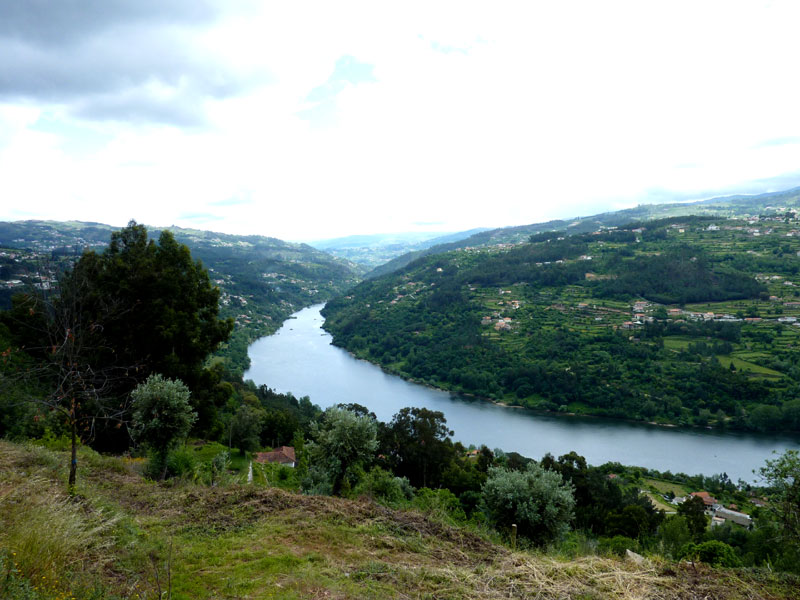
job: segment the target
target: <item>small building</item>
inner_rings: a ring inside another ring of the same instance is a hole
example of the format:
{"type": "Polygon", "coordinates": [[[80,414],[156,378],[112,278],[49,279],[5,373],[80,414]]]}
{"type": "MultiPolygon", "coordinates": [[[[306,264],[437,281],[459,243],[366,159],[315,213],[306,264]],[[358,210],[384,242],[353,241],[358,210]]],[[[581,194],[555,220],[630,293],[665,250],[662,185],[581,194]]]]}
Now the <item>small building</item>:
{"type": "Polygon", "coordinates": [[[721,507],[716,510],[713,517],[732,522],[745,527],[749,527],[752,523],[751,517],[747,514],[721,507]]]}
{"type": "Polygon", "coordinates": [[[711,522],[711,528],[723,525],[725,521],[722,517],[713,516],[711,522]]]}
{"type": "Polygon", "coordinates": [[[282,446],[271,452],[261,452],[255,454],[254,461],[258,463],[268,463],[284,465],[290,467],[295,467],[296,465],[295,449],[292,447],[282,446]]]}
{"type": "Polygon", "coordinates": [[[692,492],[691,495],[692,496],[700,497],[703,501],[707,509],[712,507],[718,503],[716,499],[711,496],[708,492],[704,491],[698,492],[692,492]]]}

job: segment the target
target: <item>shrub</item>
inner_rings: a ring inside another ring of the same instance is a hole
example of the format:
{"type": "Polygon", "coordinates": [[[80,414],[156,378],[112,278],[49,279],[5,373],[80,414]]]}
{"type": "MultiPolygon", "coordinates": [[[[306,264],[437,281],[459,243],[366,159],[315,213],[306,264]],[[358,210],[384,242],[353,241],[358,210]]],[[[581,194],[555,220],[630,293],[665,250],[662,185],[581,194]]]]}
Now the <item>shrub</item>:
{"type": "Polygon", "coordinates": [[[170,452],[167,458],[167,472],[170,477],[192,477],[196,469],[196,462],[191,451],[183,448],[170,452]]]}
{"type": "Polygon", "coordinates": [[[575,502],[571,485],[564,482],[561,475],[555,471],[546,470],[536,463],[529,463],[523,471],[513,471],[500,467],[489,468],[488,477],[482,489],[482,505],[488,521],[496,527],[509,532],[511,524],[517,524],[519,535],[527,538],[537,544],[546,544],[557,539],[567,532],[572,519],[575,502]]]}
{"type": "Polygon", "coordinates": [[[621,535],[617,535],[611,538],[604,537],[599,539],[598,545],[598,549],[601,553],[614,554],[623,557],[628,549],[638,552],[639,546],[637,540],[621,535]]]}
{"type": "Polygon", "coordinates": [[[439,489],[435,490],[428,488],[420,488],[413,499],[412,506],[431,516],[440,520],[461,523],[466,522],[466,516],[457,497],[449,489],[439,489]]]}
{"type": "Polygon", "coordinates": [[[698,560],[715,567],[738,567],[742,566],[741,561],[736,554],[734,549],[726,543],[716,540],[711,540],[698,544],[691,543],[684,546],[680,553],[681,557],[693,560],[698,560]]]}
{"type": "Polygon", "coordinates": [[[413,496],[413,489],[406,478],[395,477],[392,473],[378,467],[373,467],[362,479],[354,489],[355,495],[365,495],[378,502],[395,505],[405,500],[410,500],[413,496]]]}

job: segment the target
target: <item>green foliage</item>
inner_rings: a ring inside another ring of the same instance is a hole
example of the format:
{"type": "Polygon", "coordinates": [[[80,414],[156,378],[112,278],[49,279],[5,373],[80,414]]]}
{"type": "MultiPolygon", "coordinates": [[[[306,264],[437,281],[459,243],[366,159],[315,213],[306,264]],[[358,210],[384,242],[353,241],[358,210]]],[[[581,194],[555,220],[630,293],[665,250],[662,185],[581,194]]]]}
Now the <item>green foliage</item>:
{"type": "Polygon", "coordinates": [[[638,257],[632,261],[618,263],[616,277],[598,282],[598,293],[600,297],[624,296],[643,297],[656,302],[667,304],[695,302],[722,301],[734,299],[756,298],[767,289],[748,275],[721,269],[713,270],[702,250],[694,247],[679,246],[664,254],[638,257]]]}
{"type": "Polygon", "coordinates": [[[458,523],[462,523],[466,522],[466,516],[462,507],[458,499],[450,490],[444,489],[433,489],[424,487],[417,490],[412,501],[412,506],[425,513],[441,521],[458,523]]]}
{"type": "Polygon", "coordinates": [[[488,478],[482,489],[482,506],[489,522],[497,528],[509,532],[511,524],[516,523],[520,535],[528,538],[535,543],[542,545],[557,539],[566,532],[573,517],[575,502],[571,485],[564,483],[560,474],[545,469],[534,463],[529,463],[524,471],[510,471],[504,468],[494,467],[489,469],[488,478]]]}
{"type": "Polygon", "coordinates": [[[242,404],[236,411],[232,418],[230,436],[232,446],[238,448],[242,453],[255,451],[259,447],[260,441],[260,435],[265,415],[264,411],[249,404],[242,404]]]}
{"type": "Polygon", "coordinates": [[[741,562],[737,556],[733,548],[726,543],[715,540],[709,540],[699,544],[689,543],[682,548],[679,553],[681,558],[700,561],[715,567],[724,567],[733,568],[741,566],[741,562]]]}
{"type": "Polygon", "coordinates": [[[161,478],[166,475],[166,460],[168,451],[181,443],[186,437],[197,416],[191,409],[189,389],[181,381],[168,379],[159,374],[152,374],[144,383],[140,384],[131,392],[132,404],[132,423],[131,432],[134,439],[150,448],[158,465],[163,467],[161,478]]]}
{"type": "Polygon", "coordinates": [[[86,252],[66,279],[68,284],[87,285],[85,316],[86,320],[99,319],[97,309],[102,303],[114,303],[116,316],[103,322],[103,334],[109,349],[99,360],[140,368],[141,378],[151,373],[160,373],[167,377],[182,379],[191,388],[197,383],[205,359],[231,332],[232,322],[218,320],[219,290],[211,285],[206,269],[193,259],[187,246],[177,243],[170,232],[162,232],[157,243],[148,239],[146,228],[131,221],[125,229],[112,233],[109,247],[101,254],[86,252]]]}
{"type": "Polygon", "coordinates": [[[404,501],[411,500],[413,496],[413,489],[406,478],[397,477],[392,473],[376,466],[366,473],[353,490],[355,496],[366,496],[381,503],[391,505],[397,505],[404,501]]]}
{"type": "Polygon", "coordinates": [[[185,448],[180,448],[169,452],[166,463],[168,476],[173,477],[179,477],[194,478],[197,468],[197,463],[192,452],[185,448]]]}
{"type": "Polygon", "coordinates": [[[639,552],[639,544],[637,540],[621,535],[617,535],[611,538],[601,537],[598,542],[598,551],[607,554],[612,554],[623,557],[626,555],[626,550],[630,550],[635,552],[639,552]]]}
{"type": "Polygon", "coordinates": [[[678,558],[680,549],[691,541],[692,535],[689,529],[687,517],[679,515],[675,515],[666,518],[659,528],[658,536],[663,553],[674,558],[678,558]]]}
{"type": "Polygon", "coordinates": [[[760,475],[763,479],[772,493],[771,509],[783,528],[782,536],[800,547],[800,453],[796,450],[786,450],[786,452],[775,459],[765,461],[766,465],[759,470],[760,475]]]}
{"type": "Polygon", "coordinates": [[[416,487],[438,486],[442,481],[442,476],[447,464],[453,457],[452,444],[448,436],[453,434],[446,428],[446,420],[442,412],[422,408],[402,408],[393,418],[386,429],[382,430],[381,450],[395,473],[402,477],[406,477],[416,487]]]}
{"type": "Polygon", "coordinates": [[[702,537],[706,530],[708,525],[708,521],[705,514],[705,505],[703,499],[697,496],[692,496],[677,506],[677,514],[685,518],[687,527],[693,538],[697,541],[702,537]]]}
{"type": "Polygon", "coordinates": [[[351,411],[331,406],[324,413],[321,424],[312,425],[312,441],[307,445],[311,466],[311,481],[303,486],[309,491],[314,490],[318,492],[330,488],[330,493],[337,495],[356,484],[364,466],[371,463],[378,445],[376,420],[368,416],[360,416],[351,411]]]}

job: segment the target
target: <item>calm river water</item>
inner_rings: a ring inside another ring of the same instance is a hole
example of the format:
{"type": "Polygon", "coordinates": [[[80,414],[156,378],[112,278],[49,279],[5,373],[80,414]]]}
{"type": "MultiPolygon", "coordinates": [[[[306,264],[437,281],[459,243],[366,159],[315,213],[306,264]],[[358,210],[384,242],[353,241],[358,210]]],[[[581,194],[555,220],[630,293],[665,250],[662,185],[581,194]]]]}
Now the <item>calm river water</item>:
{"type": "Polygon", "coordinates": [[[556,456],[575,450],[595,466],[610,461],[676,472],[712,474],[726,472],[731,479],[754,480],[753,470],[763,465],[772,452],[800,448],[800,439],[783,436],[760,436],[677,429],[603,419],[541,415],[526,410],[504,407],[411,383],[383,371],[370,363],[356,359],[343,350],[331,345],[331,336],[322,329],[321,304],[298,311],[275,335],[257,340],[248,350],[252,365],[244,377],[283,393],[291,392],[298,397],[308,395],[314,403],[324,408],[339,403],[358,403],[369,408],[384,422],[405,406],[423,407],[443,412],[455,439],[465,444],[485,445],[539,459],[548,451],[556,456]]]}

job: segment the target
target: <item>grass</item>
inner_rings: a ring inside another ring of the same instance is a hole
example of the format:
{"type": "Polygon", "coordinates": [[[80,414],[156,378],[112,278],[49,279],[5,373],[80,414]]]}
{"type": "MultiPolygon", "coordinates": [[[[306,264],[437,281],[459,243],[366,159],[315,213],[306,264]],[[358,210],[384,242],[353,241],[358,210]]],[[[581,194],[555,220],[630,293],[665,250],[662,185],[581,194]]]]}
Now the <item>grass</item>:
{"type": "Polygon", "coordinates": [[[178,482],[156,484],[142,479],[134,463],[88,454],[82,457],[77,499],[64,495],[66,454],[0,442],[0,568],[7,569],[0,581],[0,597],[15,600],[99,600],[103,597],[116,600],[272,598],[582,598],[586,599],[683,598],[792,598],[798,580],[747,571],[697,569],[656,559],[639,564],[592,555],[570,558],[525,551],[512,552],[481,531],[449,525],[414,511],[394,511],[365,500],[301,496],[277,489],[240,485],[213,488],[178,482]]]}
{"type": "Polygon", "coordinates": [[[681,497],[686,495],[689,493],[686,488],[679,484],[662,480],[652,479],[645,479],[645,484],[663,494],[671,492],[676,496],[681,497]]]}
{"type": "Polygon", "coordinates": [[[735,356],[726,356],[722,355],[718,357],[721,366],[728,369],[732,363],[738,371],[746,373],[751,376],[754,376],[771,379],[779,379],[785,375],[779,372],[742,359],[735,356]]]}
{"type": "Polygon", "coordinates": [[[659,496],[651,492],[645,491],[644,494],[649,498],[651,502],[657,510],[663,510],[668,513],[672,513],[676,512],[676,507],[667,503],[659,496]]]}

